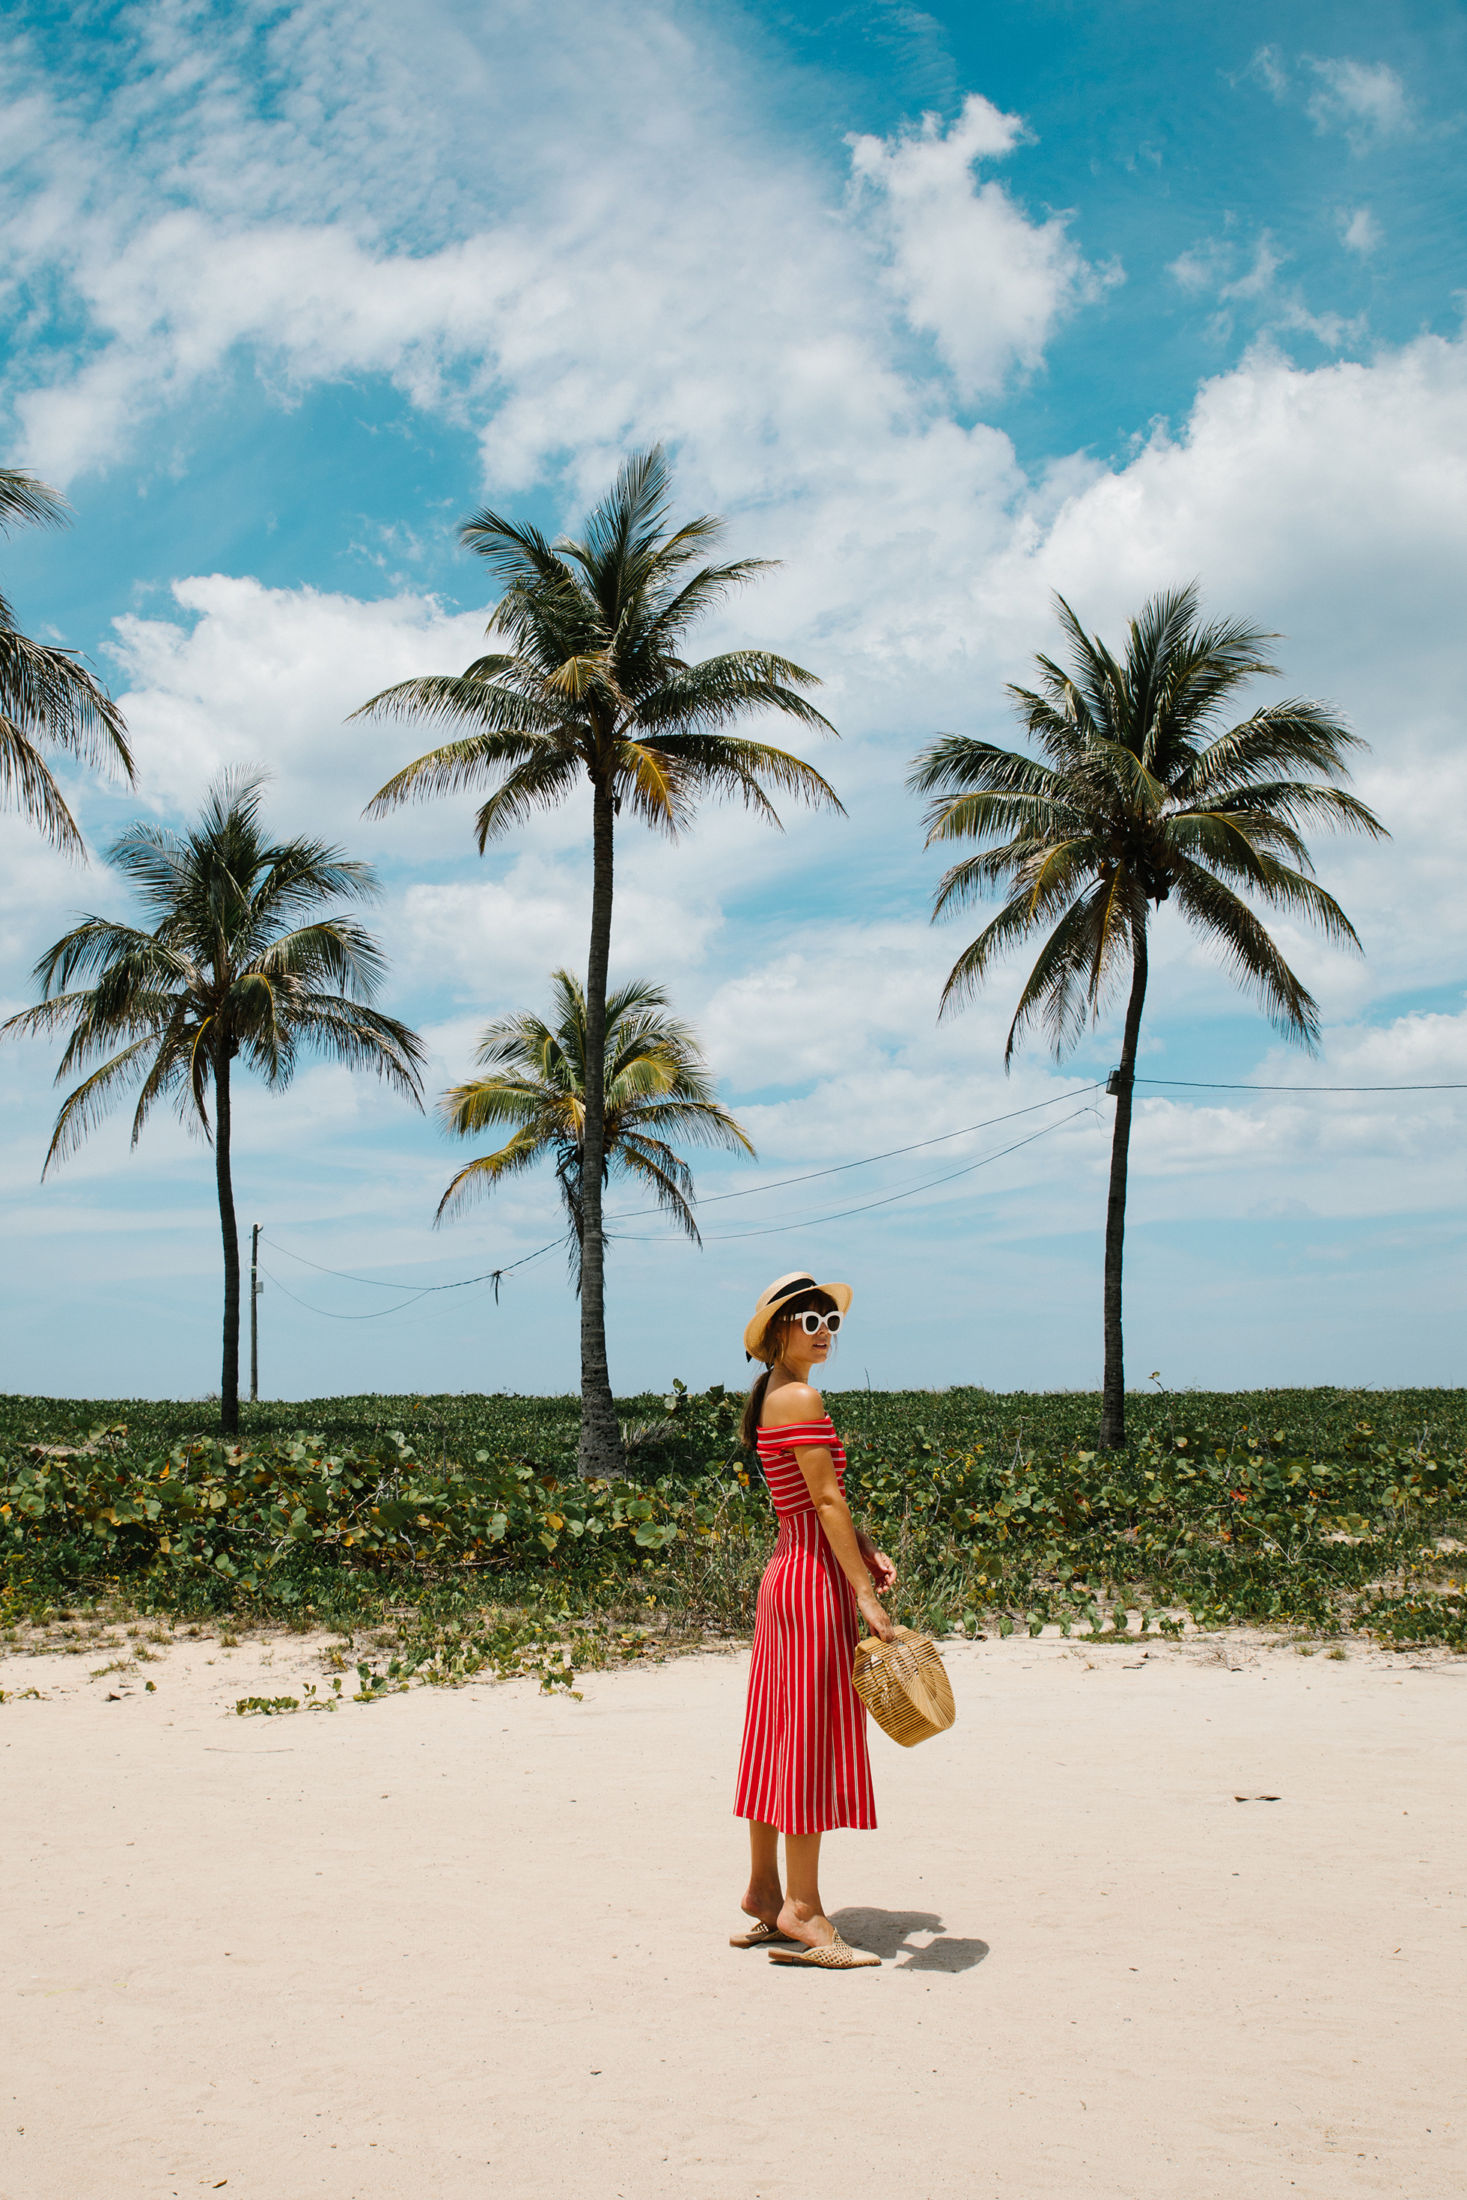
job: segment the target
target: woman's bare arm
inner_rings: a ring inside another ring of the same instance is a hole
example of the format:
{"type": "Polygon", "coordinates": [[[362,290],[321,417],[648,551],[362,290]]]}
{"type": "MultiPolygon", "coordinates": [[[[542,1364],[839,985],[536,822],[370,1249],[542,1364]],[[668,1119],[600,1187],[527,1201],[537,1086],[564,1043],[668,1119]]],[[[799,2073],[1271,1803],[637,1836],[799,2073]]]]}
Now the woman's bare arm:
{"type": "MultiPolygon", "coordinates": [[[[894,1629],[880,1603],[873,1573],[862,1550],[848,1504],[842,1493],[829,1446],[802,1444],[793,1448],[823,1530],[835,1556],[851,1584],[860,1611],[872,1632],[884,1641],[893,1639],[894,1629]]],[[[766,1406],[764,1425],[770,1427],[807,1423],[824,1417],[823,1401],[810,1386],[794,1383],[783,1385],[766,1406]]]]}

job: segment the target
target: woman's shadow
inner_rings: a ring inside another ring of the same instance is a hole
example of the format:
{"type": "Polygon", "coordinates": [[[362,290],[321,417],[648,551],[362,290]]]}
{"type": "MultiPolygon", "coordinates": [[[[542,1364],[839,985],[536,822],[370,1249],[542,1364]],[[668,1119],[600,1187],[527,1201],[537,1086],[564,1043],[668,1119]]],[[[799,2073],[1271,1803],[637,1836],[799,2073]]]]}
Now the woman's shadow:
{"type": "Polygon", "coordinates": [[[946,1936],[942,1918],[931,1913],[883,1910],[869,1907],[848,1907],[832,1914],[832,1921],[849,1945],[863,1948],[890,1962],[900,1956],[906,1958],[896,1967],[930,1972],[957,1973],[971,1969],[983,1961],[990,1952],[989,1944],[981,1939],[946,1936]],[[930,1936],[923,1945],[912,1945],[913,1936],[930,1936]]]}

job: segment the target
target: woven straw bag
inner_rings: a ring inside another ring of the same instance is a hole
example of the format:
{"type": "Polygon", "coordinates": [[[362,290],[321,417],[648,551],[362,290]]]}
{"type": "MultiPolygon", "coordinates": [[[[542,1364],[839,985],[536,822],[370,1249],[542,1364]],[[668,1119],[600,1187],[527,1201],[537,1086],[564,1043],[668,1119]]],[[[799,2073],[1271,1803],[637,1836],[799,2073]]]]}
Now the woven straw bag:
{"type": "Polygon", "coordinates": [[[854,1687],[873,1718],[889,1737],[908,1748],[952,1726],[956,1718],[952,1687],[932,1638],[900,1627],[890,1644],[872,1636],[857,1643],[853,1676],[854,1687]]]}

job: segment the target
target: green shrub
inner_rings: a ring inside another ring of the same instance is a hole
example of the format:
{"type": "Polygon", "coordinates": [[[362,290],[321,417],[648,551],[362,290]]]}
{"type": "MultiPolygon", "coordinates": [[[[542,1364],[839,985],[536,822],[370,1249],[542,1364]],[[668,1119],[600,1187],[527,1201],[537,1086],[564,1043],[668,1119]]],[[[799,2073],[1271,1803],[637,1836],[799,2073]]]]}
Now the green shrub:
{"type": "MultiPolygon", "coordinates": [[[[745,1633],[773,1531],[768,1502],[736,1435],[741,1400],[719,1387],[696,1396],[679,1383],[668,1397],[627,1402],[628,1478],[587,1484],[574,1475],[575,1401],[489,1398],[316,1401],[315,1408],[253,1408],[240,1443],[198,1433],[199,1407],[6,1399],[0,1409],[0,1586],[13,1616],[111,1595],[150,1610],[229,1612],[351,1627],[387,1613],[414,1618],[398,1649],[399,1672],[367,1668],[362,1693],[484,1669],[539,1671],[547,1685],[569,1685],[565,1629],[597,1622],[598,1657],[639,1654],[656,1631],[627,1617],[731,1634],[745,1633]],[[313,1433],[266,1425],[309,1410],[313,1433]]],[[[1095,1400],[952,1392],[833,1396],[856,1511],[901,1568],[896,1616],[941,1630],[1079,1628],[1095,1638],[1231,1624],[1367,1630],[1386,1643],[1467,1646],[1460,1562],[1441,1550],[1467,1508],[1463,1393],[1265,1393],[1134,1400],[1131,1449],[1101,1456],[1089,1444],[1095,1400]]]]}

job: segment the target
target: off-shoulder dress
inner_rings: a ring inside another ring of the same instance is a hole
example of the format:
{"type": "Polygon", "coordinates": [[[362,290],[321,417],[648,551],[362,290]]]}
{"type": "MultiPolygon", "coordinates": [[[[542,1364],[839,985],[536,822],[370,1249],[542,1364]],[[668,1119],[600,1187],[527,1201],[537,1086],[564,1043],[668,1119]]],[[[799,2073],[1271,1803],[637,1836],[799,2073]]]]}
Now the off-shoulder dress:
{"type": "Polygon", "coordinates": [[[797,1447],[827,1446],[844,1492],[846,1457],[828,1415],[808,1423],[758,1429],[759,1463],[779,1520],[778,1538],[759,1590],[734,1814],[798,1835],[848,1828],[874,1829],[876,1817],[865,1730],[866,1712],[851,1682],[859,1619],[854,1593],[827,1539],[797,1460],[797,1447]]]}

